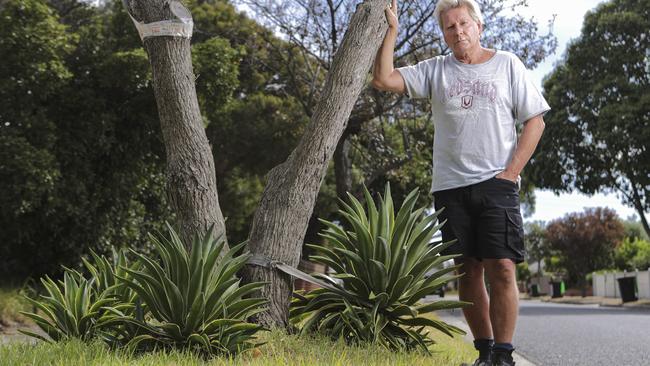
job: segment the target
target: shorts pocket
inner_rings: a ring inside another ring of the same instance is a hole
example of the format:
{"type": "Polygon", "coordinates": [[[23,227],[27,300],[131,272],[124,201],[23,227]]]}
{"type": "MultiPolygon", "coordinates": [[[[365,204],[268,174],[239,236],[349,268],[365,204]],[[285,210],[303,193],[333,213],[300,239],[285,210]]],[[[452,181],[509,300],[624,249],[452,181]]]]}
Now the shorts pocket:
{"type": "Polygon", "coordinates": [[[505,208],[506,222],[506,245],[517,255],[516,259],[516,263],[523,262],[525,253],[523,222],[520,212],[518,208],[505,208]]]}
{"type": "Polygon", "coordinates": [[[492,179],[498,183],[503,184],[511,188],[514,188],[516,192],[517,191],[519,190],[519,186],[517,182],[514,182],[510,180],[502,178],[497,178],[496,176],[492,179]]]}

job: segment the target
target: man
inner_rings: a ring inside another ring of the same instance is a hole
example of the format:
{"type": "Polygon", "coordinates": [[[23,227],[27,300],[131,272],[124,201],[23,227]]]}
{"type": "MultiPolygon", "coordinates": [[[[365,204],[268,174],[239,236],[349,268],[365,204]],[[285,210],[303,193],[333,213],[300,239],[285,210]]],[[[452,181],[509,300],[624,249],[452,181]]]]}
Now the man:
{"type": "Polygon", "coordinates": [[[431,58],[413,66],[393,69],[393,53],[398,32],[397,5],[394,0],[386,12],[389,28],[377,56],[373,73],[373,86],[380,90],[406,94],[411,98],[427,98],[431,101],[435,131],[433,150],[433,176],[432,189],[436,209],[446,207],[440,217],[448,222],[442,228],[443,241],[458,239],[444,254],[461,254],[457,261],[465,275],[459,279],[459,300],[473,302],[473,306],[464,309],[464,315],[474,337],[479,356],[474,365],[514,365],[512,343],[518,311],[518,294],[515,275],[515,264],[524,261],[523,232],[519,201],[519,175],[534,151],[544,129],[543,115],[550,108],[529,77],[522,62],[512,53],[482,47],[480,43],[483,25],[480,9],[474,0],[439,0],[434,14],[452,54],[431,58]],[[516,125],[524,125],[521,135],[517,140],[516,125]],[[489,296],[484,283],[484,272],[490,284],[489,296]]]}

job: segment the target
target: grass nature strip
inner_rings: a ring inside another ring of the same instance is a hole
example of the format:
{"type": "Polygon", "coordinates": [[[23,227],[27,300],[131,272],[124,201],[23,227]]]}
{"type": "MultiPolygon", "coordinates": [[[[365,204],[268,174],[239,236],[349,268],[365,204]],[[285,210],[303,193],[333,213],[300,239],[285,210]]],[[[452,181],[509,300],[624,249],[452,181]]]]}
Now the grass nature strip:
{"type": "Polygon", "coordinates": [[[421,352],[391,352],[377,345],[348,346],[342,341],[335,342],[321,336],[311,337],[300,337],[296,335],[289,335],[278,329],[260,336],[259,340],[269,342],[259,348],[229,359],[223,357],[206,360],[189,352],[171,351],[147,353],[140,355],[127,354],[123,349],[113,351],[99,341],[86,343],[76,340],[50,344],[39,342],[35,344],[25,343],[13,343],[0,346],[0,365],[136,365],[140,366],[157,365],[227,365],[282,366],[286,365],[305,366],[321,365],[325,366],[338,365],[415,365],[438,366],[458,365],[464,362],[471,362],[476,356],[472,346],[459,336],[452,338],[432,329],[435,338],[438,343],[430,348],[433,355],[429,356],[421,352]]]}
{"type": "Polygon", "coordinates": [[[4,326],[14,323],[24,323],[28,318],[21,314],[20,311],[28,311],[32,309],[27,300],[25,300],[20,290],[15,288],[7,287],[0,287],[0,329],[4,326]]]}

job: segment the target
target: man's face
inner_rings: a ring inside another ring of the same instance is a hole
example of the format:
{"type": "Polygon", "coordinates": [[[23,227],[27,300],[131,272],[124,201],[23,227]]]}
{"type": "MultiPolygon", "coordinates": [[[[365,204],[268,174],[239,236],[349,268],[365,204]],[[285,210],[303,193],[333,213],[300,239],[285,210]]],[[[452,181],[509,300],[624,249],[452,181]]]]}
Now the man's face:
{"type": "Polygon", "coordinates": [[[480,47],[479,41],[482,25],[473,20],[466,7],[462,6],[456,8],[452,8],[442,13],[441,21],[442,19],[444,39],[446,43],[452,50],[456,54],[462,54],[476,47],[480,47]]]}

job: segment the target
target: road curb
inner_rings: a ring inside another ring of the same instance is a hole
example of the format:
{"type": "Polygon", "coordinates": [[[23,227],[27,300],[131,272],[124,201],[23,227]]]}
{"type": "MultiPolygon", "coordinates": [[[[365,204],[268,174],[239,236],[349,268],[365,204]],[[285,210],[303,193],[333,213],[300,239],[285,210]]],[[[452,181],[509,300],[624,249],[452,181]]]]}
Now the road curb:
{"type": "Polygon", "coordinates": [[[642,299],[635,302],[622,303],[618,302],[612,302],[614,298],[595,298],[591,297],[583,298],[565,298],[567,297],[559,298],[554,300],[550,298],[539,297],[537,298],[526,298],[520,300],[531,301],[539,301],[548,303],[559,304],[586,305],[598,305],[602,307],[639,309],[650,310],[650,303],[646,299],[642,299]]]}

